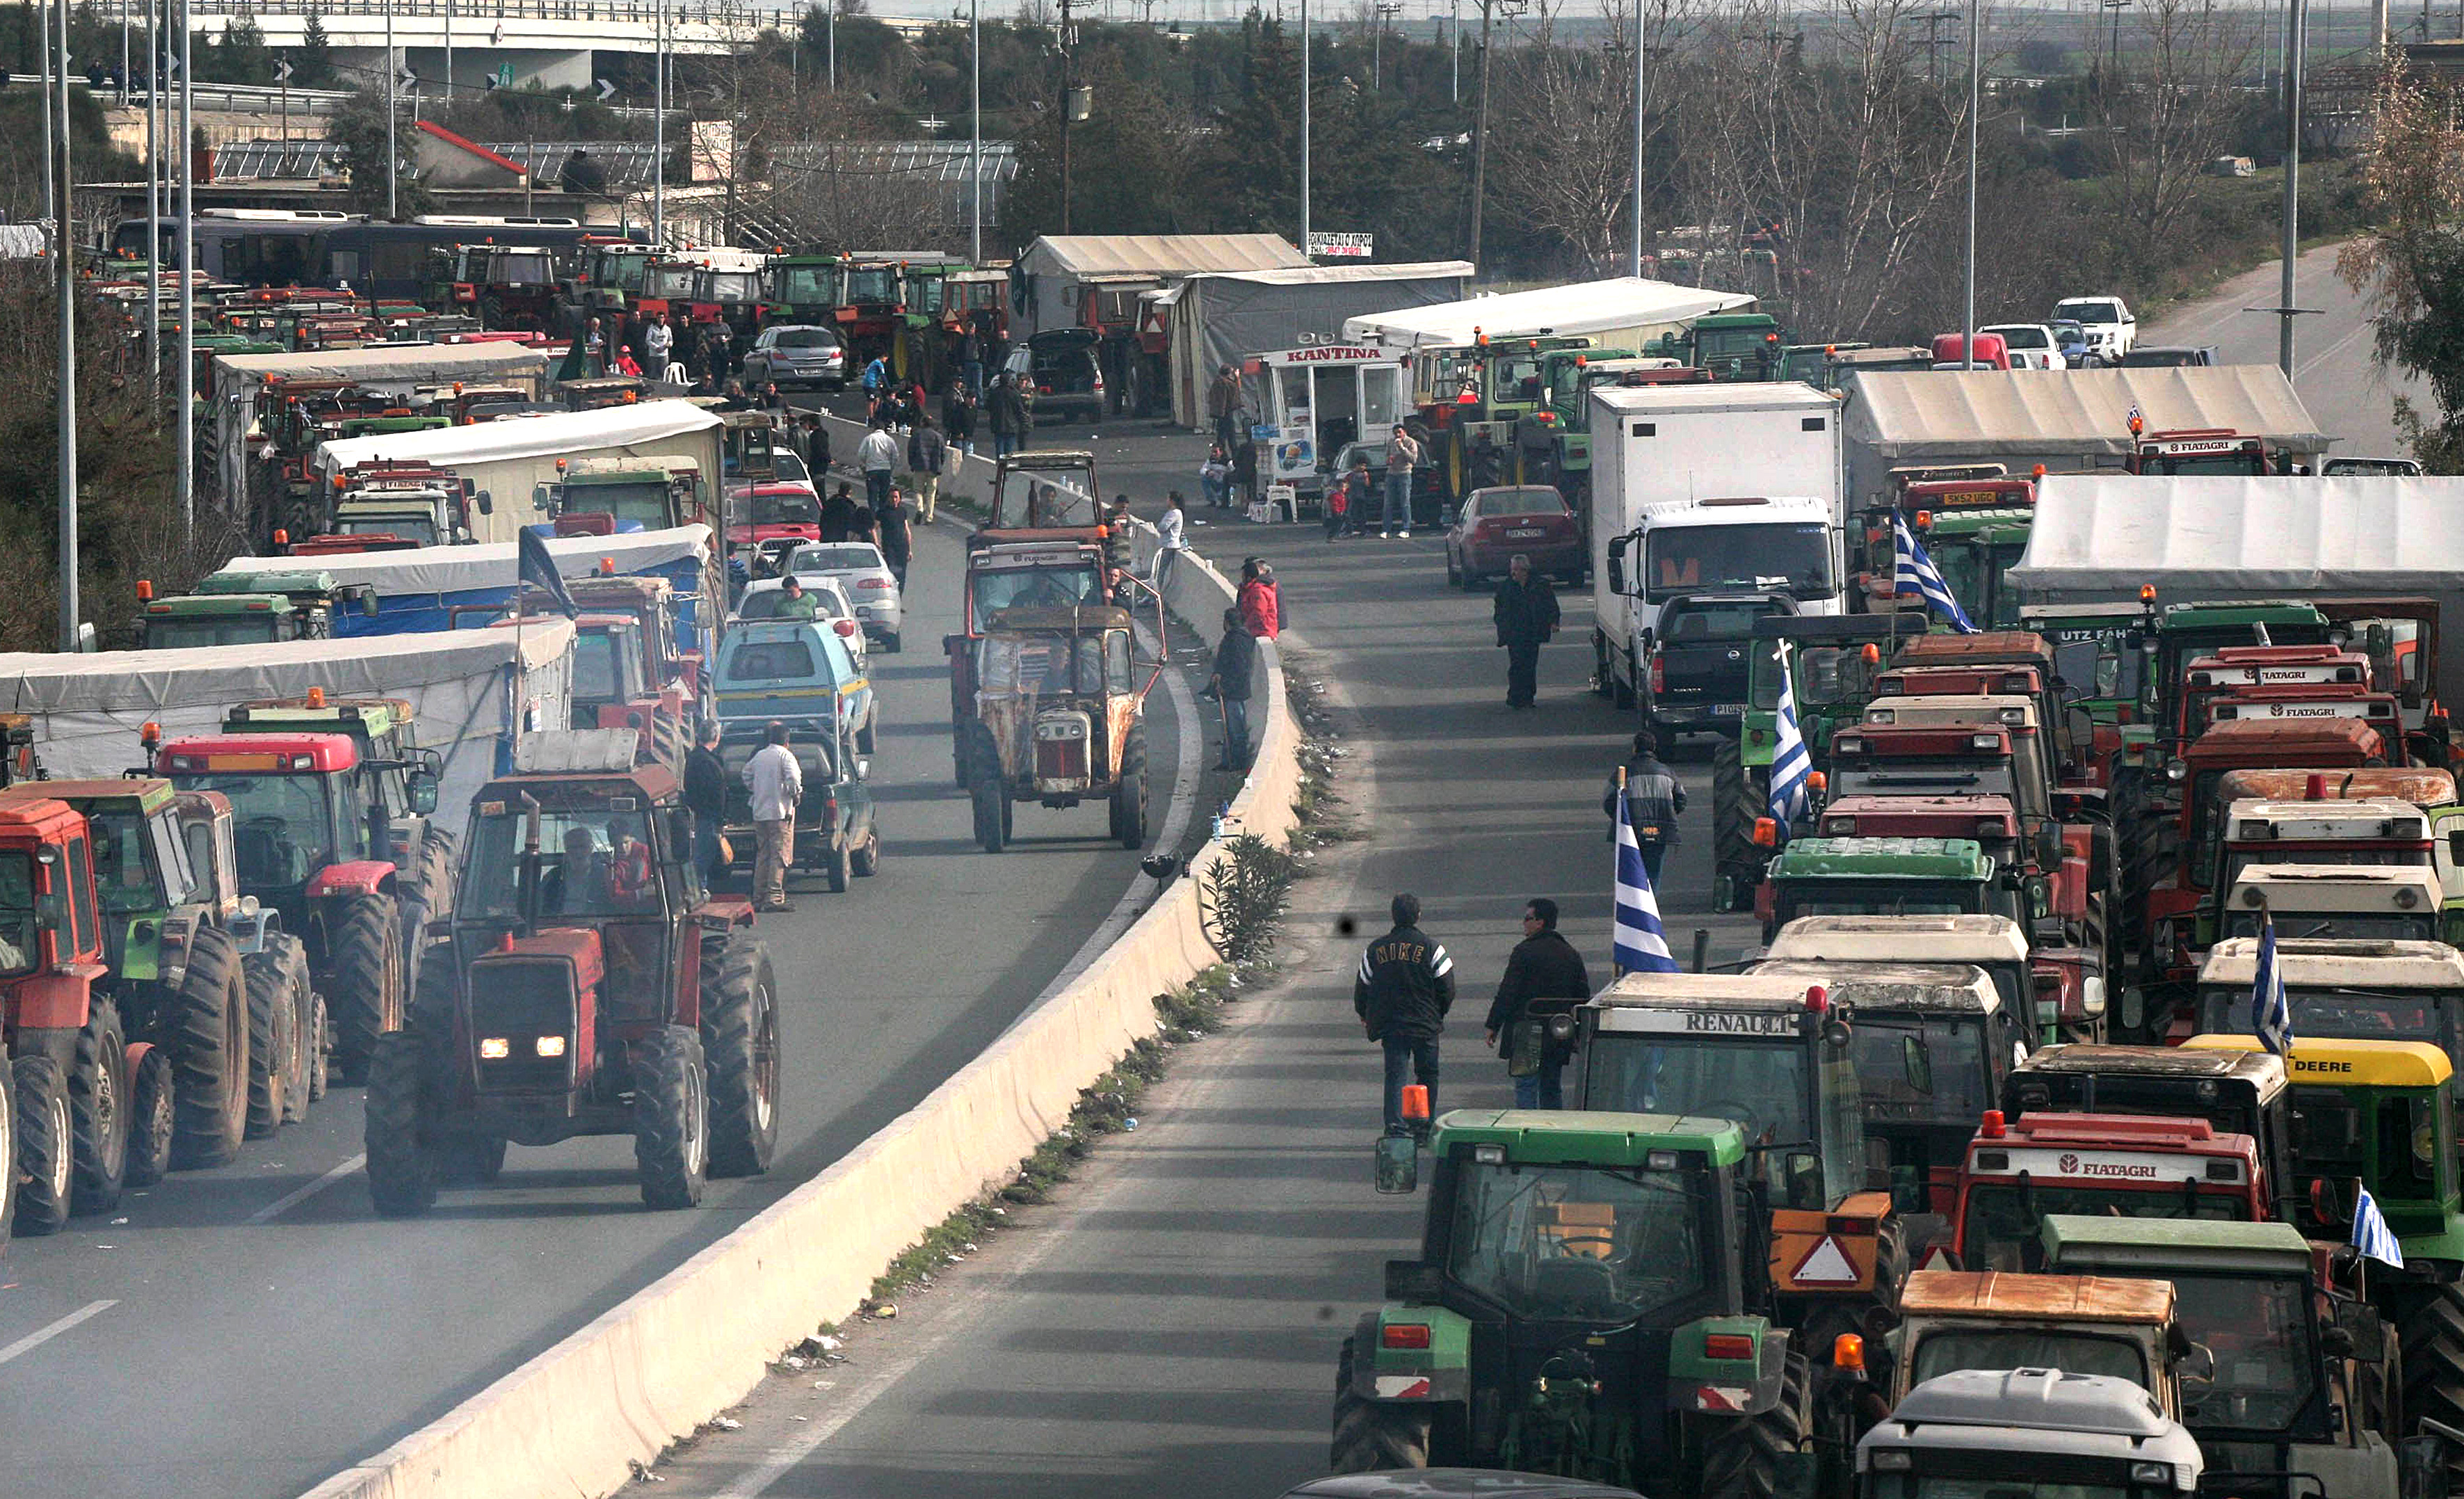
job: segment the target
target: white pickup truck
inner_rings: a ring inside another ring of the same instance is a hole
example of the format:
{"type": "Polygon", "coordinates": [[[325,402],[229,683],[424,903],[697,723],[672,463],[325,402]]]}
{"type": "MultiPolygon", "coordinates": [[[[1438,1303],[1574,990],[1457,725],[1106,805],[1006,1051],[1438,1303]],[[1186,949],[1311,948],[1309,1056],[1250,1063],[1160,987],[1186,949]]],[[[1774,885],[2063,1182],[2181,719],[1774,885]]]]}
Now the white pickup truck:
{"type": "Polygon", "coordinates": [[[2088,351],[2110,365],[2127,354],[2136,342],[2136,318],[2119,296],[2094,295],[2061,299],[2051,312],[2051,321],[2076,320],[2082,327],[2088,351]]]}

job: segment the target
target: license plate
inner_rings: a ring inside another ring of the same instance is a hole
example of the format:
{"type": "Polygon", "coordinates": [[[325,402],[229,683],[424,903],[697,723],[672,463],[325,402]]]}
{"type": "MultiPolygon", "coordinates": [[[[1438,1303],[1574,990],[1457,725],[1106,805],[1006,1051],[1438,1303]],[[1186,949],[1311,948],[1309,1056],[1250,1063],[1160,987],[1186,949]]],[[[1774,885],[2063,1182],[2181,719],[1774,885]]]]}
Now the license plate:
{"type": "Polygon", "coordinates": [[[1738,703],[1719,703],[1711,705],[1711,711],[1714,716],[1741,716],[1745,711],[1745,705],[1738,703]]]}
{"type": "Polygon", "coordinates": [[[1509,529],[1505,534],[1508,540],[1537,540],[1545,536],[1545,530],[1534,528],[1525,528],[1521,529],[1509,529]]]}

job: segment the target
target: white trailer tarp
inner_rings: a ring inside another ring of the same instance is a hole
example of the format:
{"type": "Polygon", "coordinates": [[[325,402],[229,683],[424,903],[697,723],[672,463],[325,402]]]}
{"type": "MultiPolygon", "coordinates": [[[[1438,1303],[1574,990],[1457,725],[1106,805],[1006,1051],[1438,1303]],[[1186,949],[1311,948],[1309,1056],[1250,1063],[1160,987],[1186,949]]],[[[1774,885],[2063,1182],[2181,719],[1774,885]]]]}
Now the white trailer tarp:
{"type": "Polygon", "coordinates": [[[1078,326],[1080,310],[1073,291],[1089,278],[1153,277],[1169,285],[1194,274],[1309,267],[1311,263],[1289,242],[1270,232],[1209,234],[1054,235],[1040,236],[1018,258],[1011,271],[1014,310],[1012,337],[1023,342],[1035,331],[1078,326]]]}
{"type": "MultiPolygon", "coordinates": [[[[306,566],[331,575],[338,584],[370,584],[380,600],[399,595],[445,594],[515,587],[517,566],[517,542],[506,541],[314,557],[240,557],[224,563],[219,573],[295,571],[306,566]]],[[[612,562],[615,574],[648,574],[683,560],[698,562],[709,554],[712,534],[707,526],[691,525],[651,531],[543,539],[561,575],[574,579],[599,572],[602,561],[612,562]]]]}
{"type": "Polygon", "coordinates": [[[1488,336],[1595,336],[1604,346],[1634,345],[1678,330],[1705,315],[1753,309],[1754,296],[1633,277],[1615,277],[1357,317],[1346,320],[1342,334],[1350,342],[1381,343],[1399,352],[1428,344],[1463,344],[1473,342],[1476,330],[1488,336]]]}
{"type": "Polygon", "coordinates": [[[473,794],[496,770],[500,748],[516,731],[517,673],[528,727],[561,727],[569,721],[572,625],[553,617],[518,632],[509,628],[124,652],[0,654],[0,708],[32,715],[40,760],[57,777],[115,776],[140,762],[142,726],[157,722],[165,737],[217,732],[227,708],[246,700],[304,695],[313,687],[333,697],[397,697],[412,703],[417,743],[439,751],[446,761],[438,810],[449,826],[459,827],[473,794]]]}
{"type": "Polygon", "coordinates": [[[584,457],[692,458],[699,464],[704,482],[715,494],[721,465],[720,418],[698,406],[684,400],[660,400],[584,411],[550,413],[465,426],[348,439],[321,444],[314,463],[320,475],[372,461],[424,462],[451,471],[492,494],[493,515],[473,517],[476,541],[510,543],[520,526],[539,518],[530,506],[534,486],[556,478],[556,460],[584,457]]]}

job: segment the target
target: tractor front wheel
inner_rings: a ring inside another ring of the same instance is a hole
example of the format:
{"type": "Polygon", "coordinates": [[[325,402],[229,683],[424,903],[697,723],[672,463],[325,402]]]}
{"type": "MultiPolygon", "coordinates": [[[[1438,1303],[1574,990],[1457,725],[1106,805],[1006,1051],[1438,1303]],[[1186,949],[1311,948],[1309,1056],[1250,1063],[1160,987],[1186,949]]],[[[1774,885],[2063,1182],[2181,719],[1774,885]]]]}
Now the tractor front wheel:
{"type": "Polygon", "coordinates": [[[972,789],[974,836],[986,853],[1000,853],[1007,841],[1009,826],[1006,787],[997,771],[979,766],[972,789]]]}
{"type": "Polygon", "coordinates": [[[250,1069],[248,997],[237,951],[229,936],[217,928],[199,928],[193,936],[185,982],[174,1002],[165,1030],[174,1076],[175,1127],[171,1164],[185,1171],[227,1164],[238,1151],[247,1124],[250,1069]]]}
{"type": "MultiPolygon", "coordinates": [[[[2433,1421],[2450,1427],[2464,1427],[2464,1285],[2450,1284],[2425,1289],[2412,1314],[2399,1326],[2402,1353],[2402,1420],[2429,1435],[2428,1422],[2433,1421]]],[[[2445,1492],[2464,1490],[2464,1456],[2452,1442],[2442,1442],[2445,1492]]]]}
{"type": "Polygon", "coordinates": [[[75,1064],[68,1080],[76,1150],[75,1211],[86,1215],[107,1211],[119,1204],[125,1179],[130,1130],[127,1046],[116,1004],[106,996],[95,995],[90,1002],[88,1022],[77,1037],[75,1064]]]}
{"type": "Polygon", "coordinates": [[[705,944],[701,967],[702,1044],[708,1066],[710,1144],[708,1172],[716,1178],[760,1175],[771,1165],[778,1135],[779,1040],[774,975],[764,944],[740,931],[721,944],[705,944]]]}
{"type": "Polygon", "coordinates": [[[1813,1400],[1811,1370],[1806,1356],[1793,1351],[1787,1355],[1779,1400],[1772,1409],[1755,1417],[1723,1419],[1706,1435],[1700,1492],[1728,1499],[1771,1499],[1779,1490],[1783,1457],[1810,1450],[1813,1435],[1813,1400]]]}
{"type": "Polygon", "coordinates": [[[1713,821],[1715,870],[1713,909],[1723,911],[1751,910],[1752,873],[1759,864],[1752,836],[1757,811],[1747,803],[1749,783],[1737,742],[1724,738],[1715,745],[1713,757],[1713,821]]]}
{"type": "Polygon", "coordinates": [[[1125,740],[1119,773],[1112,798],[1114,832],[1125,849],[1135,850],[1143,846],[1147,832],[1147,749],[1143,725],[1131,728],[1125,740]]]}
{"type": "Polygon", "coordinates": [[[336,917],[329,945],[332,966],[329,999],[336,1029],[333,1063],[346,1082],[363,1079],[377,1037],[400,1027],[404,998],[404,967],[398,904],[394,896],[380,893],[351,897],[336,917]]]}
{"type": "Polygon", "coordinates": [[[64,1226],[70,1214],[75,1183],[75,1143],[67,1074],[53,1057],[36,1054],[16,1058],[11,1068],[14,1085],[16,1172],[20,1179],[15,1207],[15,1232],[28,1237],[50,1235],[64,1226]]]}
{"type": "Polygon", "coordinates": [[[1346,1338],[1339,1356],[1329,1465],[1334,1474],[1428,1467],[1435,1411],[1428,1405],[1375,1401],[1362,1399],[1353,1388],[1355,1339],[1346,1338]]]}
{"type": "Polygon", "coordinates": [[[160,1046],[143,1045],[129,1048],[129,1125],[123,1186],[133,1189],[149,1187],[159,1182],[169,1166],[176,1128],[175,1085],[169,1053],[160,1046]]]}
{"type": "Polygon", "coordinates": [[[372,1203],[380,1216],[394,1218],[418,1216],[435,1204],[441,1176],[442,1155],[430,1134],[429,1080],[433,1070],[428,1039],[418,1030],[398,1030],[380,1033],[367,1059],[364,1135],[365,1163],[372,1203]]]}
{"type": "Polygon", "coordinates": [[[243,959],[250,1019],[250,1065],[247,1132],[250,1138],[264,1138],[304,1111],[303,1099],[307,1087],[306,1045],[301,1034],[300,991],[306,980],[296,953],[287,946],[271,946],[243,959]]]}
{"type": "Polygon", "coordinates": [[[697,1206],[703,1195],[709,1162],[709,1107],[703,1048],[698,1034],[686,1027],[669,1025],[646,1037],[635,1049],[635,1140],[637,1168],[644,1203],[654,1210],[697,1206]]]}

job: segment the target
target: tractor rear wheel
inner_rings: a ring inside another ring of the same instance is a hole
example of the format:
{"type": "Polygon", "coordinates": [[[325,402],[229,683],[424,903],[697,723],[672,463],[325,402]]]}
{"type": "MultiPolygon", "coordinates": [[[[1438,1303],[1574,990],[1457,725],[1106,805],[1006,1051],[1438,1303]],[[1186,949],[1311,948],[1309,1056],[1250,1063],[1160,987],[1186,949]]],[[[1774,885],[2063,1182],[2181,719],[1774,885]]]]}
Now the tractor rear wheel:
{"type": "Polygon", "coordinates": [[[289,1116],[294,1091],[304,1091],[304,1051],[299,1039],[297,1001],[287,970],[278,954],[270,950],[244,959],[250,1024],[249,1096],[246,1133],[251,1139],[271,1136],[289,1116]]]}
{"type": "Polygon", "coordinates": [[[398,903],[394,896],[380,893],[351,897],[338,916],[329,944],[332,968],[328,996],[335,1025],[334,1066],[346,1082],[364,1079],[376,1037],[400,1027],[405,995],[405,977],[398,903]]]}
{"type": "Polygon", "coordinates": [[[131,1047],[132,1059],[126,1070],[129,1078],[129,1124],[123,1186],[133,1189],[149,1187],[159,1182],[169,1166],[176,1128],[175,1085],[169,1053],[161,1046],[144,1045],[131,1047]]]}
{"type": "Polygon", "coordinates": [[[1132,728],[1126,737],[1119,774],[1112,799],[1114,833],[1125,849],[1135,850],[1143,846],[1147,832],[1147,748],[1143,724],[1132,728]]]}
{"type": "Polygon", "coordinates": [[[17,1058],[11,1066],[14,1086],[16,1171],[20,1178],[15,1207],[15,1232],[26,1237],[47,1236],[64,1226],[71,1212],[75,1184],[75,1142],[67,1074],[53,1057],[36,1054],[17,1058]]]}
{"type": "Polygon", "coordinates": [[[0,1169],[0,1249],[5,1249],[11,1236],[13,1225],[13,1210],[17,1175],[13,1167],[16,1156],[13,1079],[9,1069],[0,1067],[0,1163],[11,1169],[0,1169]]]}
{"type": "Polygon", "coordinates": [[[1751,884],[1751,872],[1758,865],[1752,835],[1756,810],[1748,805],[1748,782],[1738,743],[1724,738],[1715,745],[1713,755],[1714,911],[1751,909],[1750,898],[1740,899],[1751,884]]]}
{"type": "Polygon", "coordinates": [[[416,1028],[385,1032],[376,1037],[367,1063],[363,1143],[371,1201],[378,1215],[392,1218],[418,1216],[433,1206],[438,1194],[443,1154],[430,1135],[431,1042],[416,1028]]]}
{"type": "Polygon", "coordinates": [[[1701,1492],[1727,1499],[1770,1499],[1778,1490],[1780,1459],[1809,1449],[1813,1434],[1813,1396],[1810,1365],[1804,1355],[1792,1351],[1787,1355],[1779,1400],[1772,1409],[1755,1417],[1724,1419],[1709,1430],[1705,1445],[1701,1492]]]}
{"type": "Polygon", "coordinates": [[[405,993],[415,992],[419,971],[427,951],[426,929],[429,922],[450,919],[452,908],[453,839],[431,824],[423,827],[416,852],[415,883],[400,897],[405,993]]]}
{"type": "Polygon", "coordinates": [[[709,1161],[709,1105],[703,1051],[699,1036],[686,1026],[669,1025],[648,1035],[635,1048],[635,1139],[637,1169],[644,1203],[654,1210],[697,1206],[703,1195],[709,1161]]]}
{"type": "Polygon", "coordinates": [[[778,1135],[779,1041],[774,975],[764,944],[741,931],[720,943],[704,944],[700,980],[703,1051],[708,1065],[709,1120],[709,1174],[717,1178],[760,1175],[771,1165],[778,1135]]]}
{"type": "Polygon", "coordinates": [[[193,936],[185,981],[163,1028],[174,1075],[175,1126],[171,1165],[190,1171],[224,1165],[235,1155],[244,1136],[247,1120],[250,1071],[248,997],[238,954],[230,936],[217,928],[199,927],[193,936]]]}
{"type": "Polygon", "coordinates": [[[1362,1399],[1353,1388],[1355,1339],[1347,1337],[1339,1355],[1329,1466],[1332,1474],[1428,1467],[1435,1410],[1429,1405],[1375,1401],[1362,1399]]]}
{"type": "MultiPolygon", "coordinates": [[[[2435,1421],[2449,1427],[2464,1427],[2464,1285],[2453,1284],[2424,1289],[2412,1315],[2400,1325],[2403,1371],[2402,1420],[2419,1428],[2425,1421],[2435,1421]]],[[[2445,1492],[2464,1490],[2464,1456],[2453,1443],[2442,1443],[2445,1492]]]]}
{"type": "Polygon", "coordinates": [[[90,1000],[88,1021],[77,1036],[74,1067],[68,1080],[76,1150],[75,1211],[81,1214],[104,1213],[119,1204],[124,1183],[129,1144],[129,1085],[126,1040],[115,1002],[99,993],[90,1000]]]}

